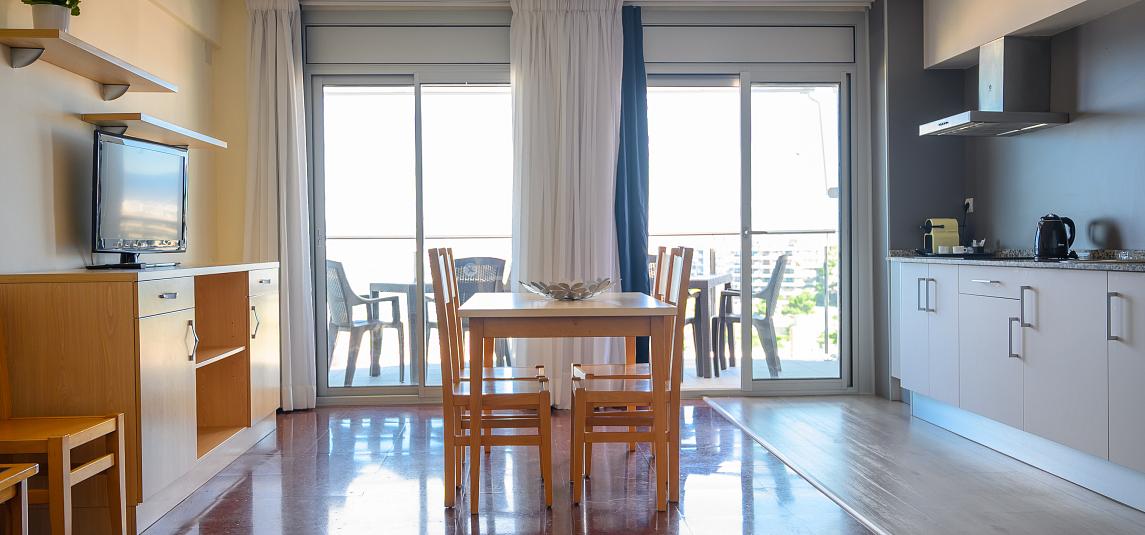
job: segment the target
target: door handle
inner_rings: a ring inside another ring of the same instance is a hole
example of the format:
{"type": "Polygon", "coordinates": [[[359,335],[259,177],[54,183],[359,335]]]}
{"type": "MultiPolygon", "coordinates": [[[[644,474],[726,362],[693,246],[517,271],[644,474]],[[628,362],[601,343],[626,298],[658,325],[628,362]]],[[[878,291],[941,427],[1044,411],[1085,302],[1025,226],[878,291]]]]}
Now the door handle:
{"type": "MultiPolygon", "coordinates": [[[[916,278],[916,309],[919,311],[927,311],[926,305],[922,305],[922,294],[927,290],[921,290],[919,289],[922,284],[926,279],[924,278],[916,278]]],[[[929,300],[929,297],[926,298],[929,300]]]]}
{"type": "Polygon", "coordinates": [[[1013,336],[1013,324],[1017,323],[1021,328],[1021,320],[1017,317],[1010,317],[1007,325],[1008,331],[1008,354],[1009,358],[1022,358],[1019,354],[1014,351],[1013,346],[1014,337],[1013,336]]]}
{"type": "Polygon", "coordinates": [[[255,321],[255,324],[253,332],[251,335],[251,339],[256,339],[259,329],[261,325],[261,321],[258,313],[256,305],[251,305],[251,311],[255,321]]]}
{"type": "Polygon", "coordinates": [[[936,308],[931,306],[931,302],[930,295],[931,297],[930,289],[931,283],[934,283],[935,293],[935,301],[937,301],[937,283],[936,279],[928,278],[926,286],[927,291],[926,298],[926,304],[928,312],[937,312],[936,308]]]}
{"type": "Polygon", "coordinates": [[[1120,337],[1112,333],[1112,300],[1116,297],[1121,297],[1121,294],[1117,292],[1107,292],[1106,299],[1106,330],[1107,340],[1112,341],[1120,341],[1120,337]]]}
{"type": "Polygon", "coordinates": [[[273,280],[269,278],[265,278],[263,279],[259,279],[258,282],[260,284],[270,284],[272,281],[273,280]]]}
{"type": "Polygon", "coordinates": [[[179,293],[175,292],[166,292],[164,293],[160,293],[158,296],[159,299],[169,300],[173,299],[177,299],[179,293]]]}
{"type": "Polygon", "coordinates": [[[1027,290],[1033,290],[1032,286],[1021,286],[1019,290],[1020,318],[1020,326],[1024,328],[1027,327],[1032,327],[1032,324],[1026,321],[1025,310],[1026,310],[1025,303],[1025,294],[1027,290]]]}
{"type": "Polygon", "coordinates": [[[196,329],[194,320],[188,320],[188,327],[190,331],[193,338],[193,344],[190,352],[188,355],[188,360],[193,362],[199,346],[200,340],[196,329]]]}
{"type": "Polygon", "coordinates": [[[970,282],[984,284],[1001,284],[1001,281],[996,280],[982,279],[971,279],[970,282]]]}

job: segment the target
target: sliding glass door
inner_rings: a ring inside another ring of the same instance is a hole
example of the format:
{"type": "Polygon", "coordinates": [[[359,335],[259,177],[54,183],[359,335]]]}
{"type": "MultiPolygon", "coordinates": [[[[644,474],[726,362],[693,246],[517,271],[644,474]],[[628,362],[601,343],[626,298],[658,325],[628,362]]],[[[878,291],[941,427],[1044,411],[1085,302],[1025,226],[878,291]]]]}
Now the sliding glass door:
{"type": "MultiPolygon", "coordinates": [[[[324,396],[369,394],[437,396],[441,378],[439,352],[426,255],[428,247],[453,246],[457,260],[461,292],[502,290],[509,269],[512,177],[511,96],[507,83],[467,83],[466,77],[367,76],[316,76],[311,87],[314,158],[315,250],[318,317],[326,337],[326,354],[319,359],[319,394],[324,396]]],[[[498,346],[498,364],[505,365],[513,360],[507,343],[498,346]]]]}

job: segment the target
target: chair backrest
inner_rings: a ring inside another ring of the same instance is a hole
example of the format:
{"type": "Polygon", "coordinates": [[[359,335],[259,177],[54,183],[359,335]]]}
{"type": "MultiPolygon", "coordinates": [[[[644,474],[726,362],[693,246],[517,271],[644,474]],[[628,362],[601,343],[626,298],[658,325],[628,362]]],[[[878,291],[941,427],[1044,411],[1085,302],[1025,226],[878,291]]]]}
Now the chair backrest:
{"type": "Polygon", "coordinates": [[[457,311],[459,304],[452,252],[450,248],[430,248],[429,253],[434,299],[439,326],[438,331],[443,393],[443,398],[447,403],[452,397],[453,387],[460,382],[460,377],[464,369],[464,355],[461,322],[457,311]]]}
{"type": "Polygon", "coordinates": [[[459,300],[463,303],[469,299],[474,294],[480,292],[499,292],[505,290],[503,281],[506,261],[502,259],[490,257],[467,257],[454,260],[454,266],[459,292],[459,300]]]}
{"type": "Polygon", "coordinates": [[[4,326],[4,322],[0,319],[0,419],[5,420],[11,418],[11,394],[9,381],[8,360],[8,341],[6,337],[4,326]]]}
{"type": "Polygon", "coordinates": [[[786,267],[790,254],[783,254],[777,259],[772,271],[768,284],[759,295],[758,298],[763,299],[766,303],[765,316],[772,316],[776,306],[778,297],[781,289],[783,280],[785,276],[786,267]]]}
{"type": "Polygon", "coordinates": [[[693,249],[684,247],[675,247],[668,256],[665,262],[666,270],[665,296],[660,299],[676,307],[672,332],[671,355],[669,370],[670,388],[673,406],[678,406],[679,400],[679,394],[682,377],[684,346],[684,324],[686,316],[693,249]]]}
{"type": "Polygon", "coordinates": [[[655,273],[653,279],[653,291],[652,296],[663,301],[668,290],[669,276],[669,261],[670,255],[665,246],[660,246],[655,257],[655,273]]]}
{"type": "Polygon", "coordinates": [[[352,307],[346,295],[354,295],[346,276],[342,263],[336,261],[326,260],[326,280],[327,302],[331,322],[335,325],[352,325],[353,321],[352,307]]]}

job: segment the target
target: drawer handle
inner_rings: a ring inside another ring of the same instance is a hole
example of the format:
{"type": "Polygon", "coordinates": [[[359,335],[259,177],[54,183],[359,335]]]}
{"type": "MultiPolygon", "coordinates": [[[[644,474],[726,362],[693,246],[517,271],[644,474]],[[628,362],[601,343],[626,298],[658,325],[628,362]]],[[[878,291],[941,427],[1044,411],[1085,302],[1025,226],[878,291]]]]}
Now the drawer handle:
{"type": "Polygon", "coordinates": [[[1030,286],[1021,286],[1019,291],[1020,319],[1020,326],[1024,328],[1028,327],[1032,327],[1032,324],[1027,321],[1025,313],[1026,308],[1025,303],[1025,292],[1034,289],[1030,286]]]}
{"type": "Polygon", "coordinates": [[[273,279],[267,278],[263,279],[259,279],[257,282],[260,284],[271,284],[273,279]]]}
{"type": "Polygon", "coordinates": [[[165,292],[167,293],[162,293],[158,295],[158,299],[169,300],[178,299],[178,292],[165,292]]]}
{"type": "Polygon", "coordinates": [[[971,279],[970,282],[983,284],[993,284],[991,285],[1001,284],[1001,281],[996,280],[982,279],[971,279]]]}
{"type": "Polygon", "coordinates": [[[259,329],[261,325],[261,320],[259,314],[258,314],[256,305],[251,305],[251,311],[255,321],[254,329],[251,335],[251,339],[256,339],[259,329]]]}
{"type": "Polygon", "coordinates": [[[1008,354],[1009,358],[1021,358],[1021,356],[1013,350],[1013,343],[1014,339],[1013,334],[1013,326],[1016,322],[1021,327],[1021,320],[1017,317],[1010,317],[1008,323],[1008,354]]]}
{"type": "Polygon", "coordinates": [[[1117,292],[1107,292],[1106,301],[1106,319],[1107,327],[1106,331],[1108,341],[1119,341],[1121,336],[1114,335],[1112,332],[1112,300],[1116,297],[1121,297],[1121,294],[1117,292]]]}
{"type": "MultiPolygon", "coordinates": [[[[922,299],[923,293],[927,291],[920,289],[926,279],[924,278],[916,278],[916,309],[919,311],[928,311],[928,305],[922,304],[922,299]]],[[[926,297],[929,299],[929,296],[926,297]]]]}
{"type": "Polygon", "coordinates": [[[199,346],[200,340],[196,329],[194,320],[188,320],[188,326],[193,338],[193,345],[190,352],[188,356],[188,361],[194,361],[197,350],[199,346]]]}

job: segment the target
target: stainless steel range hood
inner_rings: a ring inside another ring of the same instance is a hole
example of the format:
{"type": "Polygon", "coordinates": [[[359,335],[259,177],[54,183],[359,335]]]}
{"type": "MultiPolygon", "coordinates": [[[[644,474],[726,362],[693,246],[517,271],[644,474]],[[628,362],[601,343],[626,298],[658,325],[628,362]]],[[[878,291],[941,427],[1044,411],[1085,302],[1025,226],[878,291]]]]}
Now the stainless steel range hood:
{"type": "Polygon", "coordinates": [[[921,125],[918,135],[993,136],[1012,136],[1068,123],[1070,118],[1067,113],[1049,111],[1050,53],[1048,39],[1013,37],[1002,37],[979,48],[979,80],[978,95],[979,109],[968,111],[921,125]]]}

